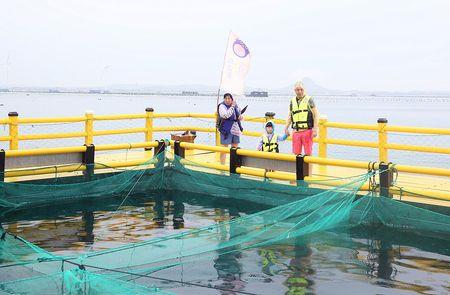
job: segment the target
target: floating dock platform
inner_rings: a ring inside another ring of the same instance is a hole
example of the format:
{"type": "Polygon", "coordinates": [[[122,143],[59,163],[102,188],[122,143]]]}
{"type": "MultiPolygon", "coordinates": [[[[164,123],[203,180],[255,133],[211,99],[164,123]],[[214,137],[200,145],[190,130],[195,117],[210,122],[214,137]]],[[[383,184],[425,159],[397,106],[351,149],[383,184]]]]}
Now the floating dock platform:
{"type": "MultiPolygon", "coordinates": [[[[151,108],[147,108],[145,112],[140,114],[106,115],[99,116],[89,112],[83,116],[54,118],[22,118],[15,112],[10,112],[8,118],[0,119],[0,124],[7,125],[8,135],[0,136],[0,141],[9,143],[9,149],[5,149],[0,152],[0,168],[4,181],[11,182],[50,177],[56,173],[69,173],[76,166],[98,163],[95,169],[104,169],[104,167],[132,167],[149,160],[154,154],[155,149],[164,147],[185,158],[188,163],[252,177],[262,179],[271,179],[289,184],[298,180],[327,183],[331,186],[340,185],[340,179],[363,174],[370,170],[380,170],[375,186],[369,183],[362,186],[361,191],[375,190],[383,195],[392,197],[403,201],[435,206],[450,207],[450,169],[432,167],[395,164],[395,159],[388,158],[389,150],[399,150],[450,155],[450,147],[423,146],[392,143],[388,142],[388,134],[392,132],[422,135],[441,135],[450,136],[450,129],[401,126],[390,126],[385,119],[379,119],[376,125],[330,122],[325,118],[320,119],[319,136],[314,139],[318,148],[318,156],[298,156],[291,154],[280,154],[222,147],[218,143],[218,134],[215,128],[200,126],[154,126],[154,120],[166,118],[194,118],[214,121],[217,114],[179,113],[157,113],[151,108]],[[374,160],[360,161],[330,158],[327,154],[327,145],[336,145],[377,149],[380,157],[374,160]],[[198,144],[180,141],[155,141],[154,133],[188,131],[215,133],[216,144],[210,145],[198,144]],[[84,125],[84,129],[74,132],[27,134],[19,133],[19,126],[24,125],[67,124],[71,123],[84,125]],[[69,138],[84,138],[85,145],[36,149],[20,149],[20,141],[68,139],[69,138]],[[376,133],[378,138],[377,142],[331,138],[327,136],[329,128],[370,131],[376,133]],[[121,134],[143,134],[144,140],[140,142],[129,143],[95,144],[95,137],[121,134]],[[99,130],[94,130],[94,122],[124,121],[139,120],[143,121],[143,126],[134,128],[99,130]],[[220,165],[218,153],[229,153],[229,159],[225,165],[220,165]]],[[[280,124],[285,124],[284,119],[245,117],[246,122],[262,123],[270,119],[280,124]]],[[[245,131],[243,136],[260,137],[261,132],[245,131]]]]}

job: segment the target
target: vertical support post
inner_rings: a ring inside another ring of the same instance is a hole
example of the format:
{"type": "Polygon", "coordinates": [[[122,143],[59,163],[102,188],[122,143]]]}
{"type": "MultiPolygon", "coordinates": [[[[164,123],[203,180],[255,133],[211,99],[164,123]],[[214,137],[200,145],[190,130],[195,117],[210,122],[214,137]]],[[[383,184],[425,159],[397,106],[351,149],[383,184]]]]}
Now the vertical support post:
{"type": "Polygon", "coordinates": [[[160,154],[160,153],[164,153],[165,152],[166,144],[165,146],[165,141],[163,140],[158,140],[160,141],[156,141],[158,142],[158,146],[155,148],[154,152],[154,156],[156,156],[160,154]]]}
{"type": "Polygon", "coordinates": [[[275,116],[275,113],[273,112],[266,112],[265,115],[265,120],[266,122],[270,120],[273,120],[275,116]]]}
{"type": "Polygon", "coordinates": [[[154,149],[154,157],[158,156],[161,154],[163,154],[162,157],[155,166],[157,168],[163,167],[164,165],[165,157],[165,153],[166,145],[164,140],[160,140],[156,142],[158,142],[158,146],[154,149]]]}
{"type": "Polygon", "coordinates": [[[318,156],[322,158],[326,158],[327,156],[327,145],[326,141],[327,137],[327,128],[326,124],[328,120],[327,116],[323,115],[322,115],[319,120],[319,133],[318,137],[319,145],[318,152],[318,156]]]}
{"type": "Polygon", "coordinates": [[[16,112],[10,112],[8,113],[9,121],[9,137],[10,135],[9,148],[11,150],[17,150],[19,147],[19,142],[18,135],[19,131],[18,122],[18,113],[16,112]]]}
{"type": "Polygon", "coordinates": [[[297,155],[296,158],[296,180],[299,181],[303,181],[305,177],[309,175],[309,165],[304,160],[305,155],[297,155]]]}
{"type": "Polygon", "coordinates": [[[389,164],[381,163],[380,162],[379,168],[380,172],[379,175],[380,191],[380,195],[384,197],[387,197],[392,198],[392,194],[389,193],[389,189],[392,184],[393,180],[393,174],[391,170],[389,168],[389,164]]]}
{"type": "Polygon", "coordinates": [[[215,114],[216,123],[215,134],[215,142],[216,146],[220,146],[221,145],[220,142],[220,135],[219,128],[218,124],[217,124],[219,120],[219,115],[217,111],[215,114]]]}
{"type": "Polygon", "coordinates": [[[180,140],[179,142],[178,140],[174,142],[174,154],[182,158],[185,158],[185,150],[182,146],[181,148],[180,140]]]}
{"type": "Polygon", "coordinates": [[[388,122],[389,121],[385,118],[379,118],[377,122],[378,124],[378,141],[379,157],[379,161],[382,162],[388,162],[388,151],[386,147],[387,141],[387,133],[385,129],[386,126],[388,122]]]}
{"type": "MultiPolygon", "coordinates": [[[[6,155],[4,150],[2,148],[0,151],[0,182],[4,182],[5,176],[5,167],[6,155]]],[[[4,186],[1,186],[0,191],[0,197],[4,198],[6,193],[5,188],[4,186]]],[[[0,226],[1,228],[1,223],[0,226]]]]}
{"type": "Polygon", "coordinates": [[[154,109],[152,108],[146,108],[145,111],[146,111],[145,132],[145,141],[148,142],[152,141],[153,139],[153,127],[154,109]]]}
{"type": "Polygon", "coordinates": [[[95,152],[95,147],[92,143],[91,145],[86,145],[86,150],[83,154],[82,157],[82,161],[85,166],[86,166],[86,170],[83,173],[83,174],[87,180],[90,180],[94,174],[95,152]]]}
{"type": "Polygon", "coordinates": [[[85,145],[88,146],[93,144],[93,140],[94,134],[93,136],[94,128],[94,116],[93,111],[86,111],[85,114],[86,119],[85,120],[85,145]]]}
{"type": "Polygon", "coordinates": [[[2,148],[0,151],[0,182],[3,182],[5,177],[5,165],[6,157],[5,152],[2,148]]]}
{"type": "Polygon", "coordinates": [[[238,151],[239,147],[235,148],[236,147],[231,147],[230,150],[230,160],[229,167],[230,173],[232,173],[237,174],[236,169],[237,168],[241,166],[241,159],[239,155],[237,153],[237,149],[238,151]]]}
{"type": "MultiPolygon", "coordinates": [[[[220,135],[218,123],[219,117],[217,116],[219,116],[218,112],[218,108],[217,107],[217,112],[215,114],[216,123],[215,134],[215,145],[217,146],[221,146],[220,139],[220,135]]],[[[220,155],[222,155],[218,152],[216,152],[215,155],[216,161],[220,161],[220,155]]]]}

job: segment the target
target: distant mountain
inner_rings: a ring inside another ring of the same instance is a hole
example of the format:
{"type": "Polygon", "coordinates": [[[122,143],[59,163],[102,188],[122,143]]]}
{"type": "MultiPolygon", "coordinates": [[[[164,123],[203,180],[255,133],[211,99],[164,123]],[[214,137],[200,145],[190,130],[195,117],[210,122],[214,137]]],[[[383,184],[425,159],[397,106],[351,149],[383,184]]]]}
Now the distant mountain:
{"type": "MultiPolygon", "coordinates": [[[[307,77],[305,77],[302,81],[304,85],[305,88],[309,94],[330,94],[338,92],[339,91],[331,90],[327,89],[315,83],[311,78],[307,77]]],[[[270,94],[281,95],[292,94],[294,91],[294,84],[280,88],[277,88],[269,90],[270,94]]]]}
{"type": "MultiPolygon", "coordinates": [[[[200,95],[216,95],[217,91],[217,85],[191,84],[169,85],[145,84],[113,84],[115,85],[92,87],[12,87],[8,89],[1,89],[0,92],[14,91],[27,92],[49,92],[54,93],[63,92],[86,93],[119,93],[142,94],[180,94],[183,92],[196,92],[200,95]]],[[[309,77],[306,77],[302,80],[308,93],[312,95],[340,95],[363,96],[425,96],[450,97],[450,92],[438,91],[384,91],[380,90],[374,91],[350,90],[344,90],[328,89],[318,84],[309,77]]],[[[292,95],[294,91],[294,84],[279,88],[266,88],[246,86],[247,93],[254,91],[268,91],[269,95],[292,95]]]]}
{"type": "MultiPolygon", "coordinates": [[[[165,85],[159,85],[151,84],[147,85],[137,84],[115,84],[117,85],[112,85],[106,88],[111,92],[118,91],[130,91],[150,93],[180,93],[183,91],[193,91],[201,93],[217,93],[217,86],[198,84],[165,85]]],[[[281,88],[271,89],[250,86],[246,87],[248,93],[252,91],[267,91],[271,94],[276,94],[280,95],[291,94],[293,93],[293,85],[289,85],[281,88]]],[[[317,84],[310,78],[304,78],[302,81],[309,93],[314,94],[328,94],[333,92],[317,84]]]]}

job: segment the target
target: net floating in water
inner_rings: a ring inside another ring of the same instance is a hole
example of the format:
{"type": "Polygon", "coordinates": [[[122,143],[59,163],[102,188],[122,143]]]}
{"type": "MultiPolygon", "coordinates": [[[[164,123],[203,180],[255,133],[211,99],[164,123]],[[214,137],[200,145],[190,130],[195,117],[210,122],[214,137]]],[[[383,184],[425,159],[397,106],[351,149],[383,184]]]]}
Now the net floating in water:
{"type": "Polygon", "coordinates": [[[130,276],[149,277],[155,272],[190,263],[201,263],[218,255],[225,255],[251,248],[267,246],[329,230],[363,227],[389,227],[425,235],[441,235],[448,238],[450,233],[450,217],[370,193],[364,196],[358,195],[359,189],[374,172],[344,179],[342,186],[330,187],[320,182],[298,182],[296,186],[245,178],[238,175],[224,175],[203,167],[185,165],[186,161],[175,156],[168,158],[162,153],[144,164],[125,171],[111,171],[107,173],[66,178],[62,177],[23,183],[1,183],[2,195],[0,199],[4,220],[16,211],[63,202],[71,202],[88,198],[96,199],[114,196],[125,199],[154,192],[188,192],[207,197],[251,202],[266,205],[269,209],[209,225],[204,227],[105,250],[87,251],[81,255],[67,256],[56,255],[1,229],[0,251],[0,291],[13,294],[47,294],[54,293],[77,294],[131,294],[166,293],[163,289],[127,282],[130,276]],[[9,279],[11,274],[17,274],[19,278],[9,279]]]}

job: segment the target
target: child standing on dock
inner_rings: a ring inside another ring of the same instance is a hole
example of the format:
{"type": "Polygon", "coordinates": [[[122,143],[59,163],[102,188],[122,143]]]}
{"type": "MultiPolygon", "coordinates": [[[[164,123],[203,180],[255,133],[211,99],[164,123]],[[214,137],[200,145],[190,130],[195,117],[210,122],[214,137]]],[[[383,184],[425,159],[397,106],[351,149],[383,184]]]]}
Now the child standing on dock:
{"type": "Polygon", "coordinates": [[[286,134],[277,134],[273,131],[275,126],[273,122],[274,121],[269,121],[265,123],[265,132],[262,136],[260,141],[258,145],[258,151],[274,152],[278,153],[279,151],[279,146],[278,142],[286,140],[287,136],[286,134]]]}

